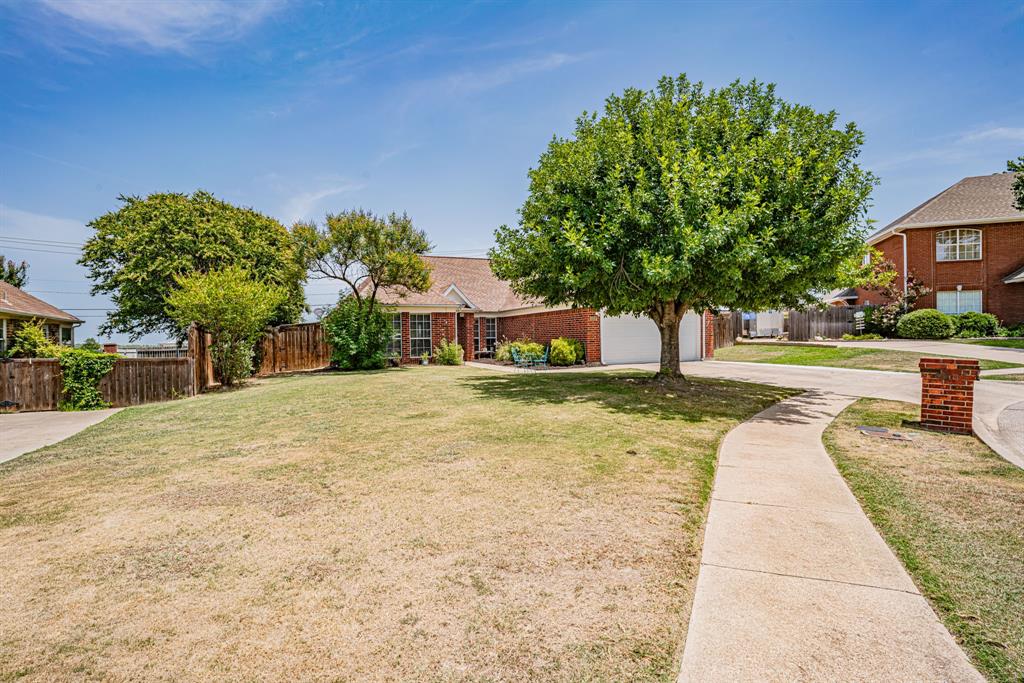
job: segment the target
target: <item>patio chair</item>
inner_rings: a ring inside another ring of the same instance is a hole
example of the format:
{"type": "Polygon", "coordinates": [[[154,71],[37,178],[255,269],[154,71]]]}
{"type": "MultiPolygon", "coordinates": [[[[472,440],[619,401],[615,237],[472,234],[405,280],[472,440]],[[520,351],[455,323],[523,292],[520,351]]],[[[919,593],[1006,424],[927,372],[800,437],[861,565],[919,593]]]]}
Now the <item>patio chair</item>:
{"type": "Polygon", "coordinates": [[[538,357],[534,356],[531,360],[531,364],[535,367],[547,367],[548,363],[549,353],[549,346],[546,346],[542,355],[538,357]]]}
{"type": "Polygon", "coordinates": [[[520,354],[517,349],[513,347],[511,350],[511,354],[514,365],[516,367],[525,369],[530,367],[531,363],[529,357],[520,354]]]}

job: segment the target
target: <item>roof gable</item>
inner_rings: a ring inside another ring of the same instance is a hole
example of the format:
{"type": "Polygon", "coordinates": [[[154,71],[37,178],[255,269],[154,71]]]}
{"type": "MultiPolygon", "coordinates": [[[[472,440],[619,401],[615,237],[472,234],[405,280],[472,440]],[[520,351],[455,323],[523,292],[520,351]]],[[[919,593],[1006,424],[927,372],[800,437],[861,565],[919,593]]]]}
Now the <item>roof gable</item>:
{"type": "Polygon", "coordinates": [[[378,293],[378,300],[385,304],[412,306],[449,306],[462,304],[483,312],[495,312],[522,308],[533,305],[513,292],[508,282],[496,277],[490,267],[490,260],[486,258],[452,257],[428,255],[422,257],[431,268],[431,286],[428,291],[421,293],[410,292],[402,296],[400,292],[385,290],[378,293]]]}
{"type": "Polygon", "coordinates": [[[28,316],[51,320],[59,320],[74,323],[82,323],[80,319],[6,282],[0,281],[0,313],[6,313],[24,316],[28,316]]]}
{"type": "Polygon", "coordinates": [[[1024,221],[1024,213],[1014,208],[1014,195],[1012,189],[1017,174],[1007,172],[965,178],[901,216],[871,237],[869,243],[895,231],[914,228],[1017,221],[1024,221]]]}

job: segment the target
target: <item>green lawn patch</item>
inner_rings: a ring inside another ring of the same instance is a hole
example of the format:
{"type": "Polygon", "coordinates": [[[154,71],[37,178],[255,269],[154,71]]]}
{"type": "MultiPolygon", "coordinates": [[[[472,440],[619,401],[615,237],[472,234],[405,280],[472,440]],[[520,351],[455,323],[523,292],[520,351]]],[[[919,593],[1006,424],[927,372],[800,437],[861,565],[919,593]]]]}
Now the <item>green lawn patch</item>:
{"type": "Polygon", "coordinates": [[[757,385],[701,380],[660,385],[643,373],[507,374],[467,368],[415,367],[363,373],[324,373],[263,380],[241,390],[128,409],[63,443],[0,466],[0,601],[0,679],[193,680],[461,680],[674,681],[699,559],[700,541],[719,443],[729,428],[793,392],[757,385]]]}
{"type": "MultiPolygon", "coordinates": [[[[716,360],[792,365],[838,367],[860,369],[908,372],[917,372],[920,359],[926,355],[912,352],[883,349],[843,347],[826,347],[743,343],[714,351],[716,360]]],[[[1021,365],[999,361],[980,360],[981,369],[997,369],[1017,367],[1021,365]]]]}
{"type": "Polygon", "coordinates": [[[886,441],[860,434],[855,427],[869,425],[903,429],[902,420],[918,420],[918,407],[906,403],[861,399],[843,412],[824,434],[825,445],[865,511],[958,641],[989,680],[1010,683],[1024,679],[1024,471],[1001,459],[976,438],[912,430],[913,442],[886,441]]]}

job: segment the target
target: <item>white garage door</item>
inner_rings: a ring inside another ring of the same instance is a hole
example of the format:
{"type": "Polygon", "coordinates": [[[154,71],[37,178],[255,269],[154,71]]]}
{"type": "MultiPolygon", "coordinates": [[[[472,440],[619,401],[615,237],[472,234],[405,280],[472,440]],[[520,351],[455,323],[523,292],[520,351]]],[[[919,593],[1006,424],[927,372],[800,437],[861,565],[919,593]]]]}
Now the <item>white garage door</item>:
{"type": "MultiPolygon", "coordinates": [[[[655,324],[650,318],[625,315],[614,317],[601,316],[601,349],[602,361],[607,364],[649,362],[660,362],[660,335],[655,324]]],[[[685,315],[680,326],[680,360],[701,360],[701,316],[692,312],[685,315]]]]}

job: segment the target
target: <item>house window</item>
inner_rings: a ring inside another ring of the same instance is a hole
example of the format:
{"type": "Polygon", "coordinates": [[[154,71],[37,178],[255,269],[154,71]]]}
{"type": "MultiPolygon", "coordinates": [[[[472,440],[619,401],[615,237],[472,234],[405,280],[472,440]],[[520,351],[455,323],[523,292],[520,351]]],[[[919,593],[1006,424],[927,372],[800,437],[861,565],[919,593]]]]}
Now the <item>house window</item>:
{"type": "Polygon", "coordinates": [[[936,306],[938,310],[944,313],[953,315],[968,312],[982,312],[982,291],[957,291],[941,291],[936,293],[936,306]]]}
{"type": "Polygon", "coordinates": [[[412,314],[409,316],[410,322],[410,348],[412,357],[418,357],[425,353],[430,354],[432,349],[431,336],[431,319],[429,314],[412,314]]]}
{"type": "Polygon", "coordinates": [[[69,326],[62,326],[60,329],[60,343],[63,345],[73,345],[73,328],[69,326]]]}
{"type": "Polygon", "coordinates": [[[481,351],[480,342],[480,333],[483,322],[482,318],[477,318],[474,325],[474,333],[473,348],[477,351],[481,351]]]}
{"type": "Polygon", "coordinates": [[[982,255],[981,246],[981,231],[974,229],[950,229],[941,231],[936,234],[936,261],[980,260],[982,255]]]}
{"type": "Polygon", "coordinates": [[[491,317],[484,320],[485,324],[484,333],[484,341],[486,350],[490,351],[494,351],[496,344],[496,318],[491,317]]]}
{"type": "Polygon", "coordinates": [[[388,355],[394,357],[400,357],[402,352],[402,324],[400,312],[391,314],[392,335],[387,348],[388,355]]]}

